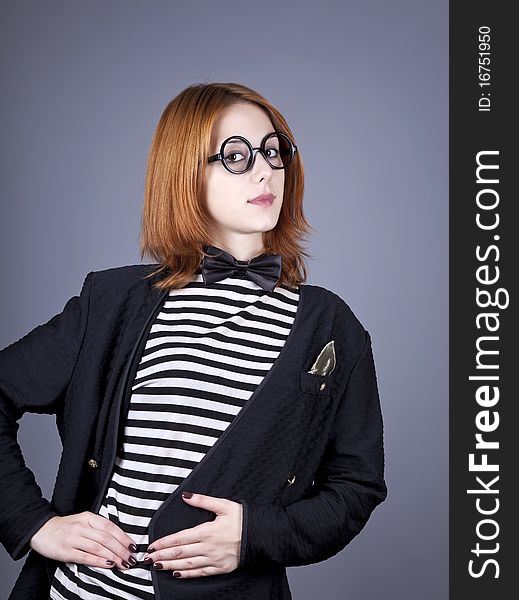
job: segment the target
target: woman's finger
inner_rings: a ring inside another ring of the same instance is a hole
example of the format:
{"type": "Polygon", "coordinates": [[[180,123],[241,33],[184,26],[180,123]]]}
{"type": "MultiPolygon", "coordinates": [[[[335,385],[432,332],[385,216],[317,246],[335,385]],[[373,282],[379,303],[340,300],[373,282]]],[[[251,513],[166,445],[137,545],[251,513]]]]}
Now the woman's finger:
{"type": "Polygon", "coordinates": [[[117,563],[114,559],[111,559],[84,551],[79,549],[74,549],[70,551],[70,557],[68,562],[86,565],[93,567],[111,569],[115,567],[117,563]]]}
{"type": "Polygon", "coordinates": [[[210,523],[203,523],[193,527],[179,531],[173,534],[167,535],[154,541],[149,545],[148,552],[178,546],[188,545],[202,541],[212,534],[214,527],[214,521],[210,523]]]}
{"type": "Polygon", "coordinates": [[[149,553],[147,553],[144,559],[148,563],[147,558],[150,558],[153,563],[163,563],[166,561],[175,561],[179,563],[183,560],[193,560],[202,558],[208,561],[207,552],[207,547],[203,542],[199,542],[176,547],[166,548],[149,553]]]}
{"type": "Polygon", "coordinates": [[[131,552],[137,552],[137,547],[131,537],[112,521],[99,515],[92,513],[87,513],[87,520],[90,526],[98,530],[106,532],[114,537],[123,547],[131,552]]]}
{"type": "Polygon", "coordinates": [[[226,572],[221,569],[209,566],[209,567],[200,568],[196,569],[184,570],[185,571],[175,570],[173,572],[173,576],[177,578],[187,578],[208,576],[222,574],[226,572]]]}
{"type": "Polygon", "coordinates": [[[115,562],[118,568],[127,569],[131,565],[137,562],[130,551],[123,546],[114,536],[106,532],[90,527],[83,527],[80,533],[80,538],[75,545],[78,549],[86,552],[115,562]]]}
{"type": "Polygon", "coordinates": [[[169,560],[166,558],[161,559],[154,562],[153,567],[156,570],[180,571],[182,576],[183,574],[189,571],[194,572],[203,569],[207,575],[210,571],[213,574],[222,573],[221,569],[212,564],[210,558],[199,554],[194,556],[169,560]]]}

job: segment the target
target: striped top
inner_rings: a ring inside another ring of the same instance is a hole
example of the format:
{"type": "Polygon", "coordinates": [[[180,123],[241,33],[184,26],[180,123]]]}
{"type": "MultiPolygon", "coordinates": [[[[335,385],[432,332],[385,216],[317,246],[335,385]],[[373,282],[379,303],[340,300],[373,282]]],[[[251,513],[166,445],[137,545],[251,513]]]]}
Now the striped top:
{"type": "MultiPolygon", "coordinates": [[[[110,481],[98,514],[114,522],[127,533],[137,546],[136,560],[142,562],[149,544],[148,527],[154,514],[168,497],[191,472],[230,424],[265,377],[280,353],[292,328],[299,301],[299,290],[281,285],[269,293],[250,280],[234,275],[206,286],[199,271],[186,287],[171,290],[151,327],[133,383],[127,420],[125,425],[122,448],[118,451],[110,481]]],[[[93,567],[67,562],[57,567],[49,595],[52,600],[95,599],[151,600],[155,597],[149,567],[143,563],[126,570],[93,567]]]]}

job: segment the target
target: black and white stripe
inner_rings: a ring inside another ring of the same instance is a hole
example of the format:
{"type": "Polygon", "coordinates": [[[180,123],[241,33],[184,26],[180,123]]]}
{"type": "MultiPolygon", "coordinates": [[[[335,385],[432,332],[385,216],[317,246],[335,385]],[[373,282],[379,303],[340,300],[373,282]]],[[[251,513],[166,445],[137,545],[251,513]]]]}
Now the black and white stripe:
{"type": "MultiPolygon", "coordinates": [[[[203,282],[201,273],[197,273],[192,282],[182,289],[171,290],[152,326],[135,376],[122,449],[117,456],[110,483],[99,513],[119,525],[138,545],[137,560],[142,561],[148,546],[148,525],[154,513],[210,449],[240,411],[272,366],[284,345],[292,327],[299,302],[299,290],[281,286],[267,293],[254,282],[233,276],[207,286],[203,282]]],[[[51,589],[51,599],[59,600],[111,598],[129,600],[154,599],[150,568],[133,567],[129,570],[103,569],[68,563],[57,568],[51,589]]]]}

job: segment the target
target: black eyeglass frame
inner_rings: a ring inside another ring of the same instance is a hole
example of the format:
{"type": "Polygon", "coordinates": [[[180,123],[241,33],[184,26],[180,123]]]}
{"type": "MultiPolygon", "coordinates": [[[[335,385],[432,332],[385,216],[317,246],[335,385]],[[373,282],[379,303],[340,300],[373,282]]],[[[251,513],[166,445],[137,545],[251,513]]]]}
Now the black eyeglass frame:
{"type": "Polygon", "coordinates": [[[281,132],[276,131],[268,133],[262,140],[260,147],[253,148],[249,140],[239,135],[234,135],[229,137],[222,142],[219,153],[213,155],[208,158],[208,164],[219,160],[227,171],[240,175],[245,173],[251,169],[255,160],[257,152],[260,152],[263,157],[272,168],[277,170],[286,168],[292,161],[298,149],[297,147],[287,135],[281,132]],[[230,141],[235,139],[242,140],[248,147],[250,151],[248,163],[244,171],[233,171],[225,162],[223,153],[225,145],[230,141]],[[281,136],[286,139],[289,145],[290,158],[288,162],[282,166],[274,166],[269,160],[265,152],[265,145],[268,139],[275,136],[281,136]]]}

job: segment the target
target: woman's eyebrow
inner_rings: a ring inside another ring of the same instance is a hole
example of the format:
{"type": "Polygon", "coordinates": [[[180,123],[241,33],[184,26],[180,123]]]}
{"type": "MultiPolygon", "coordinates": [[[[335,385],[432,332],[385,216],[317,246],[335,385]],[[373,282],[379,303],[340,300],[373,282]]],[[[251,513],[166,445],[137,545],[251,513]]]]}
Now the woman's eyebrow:
{"type": "MultiPolygon", "coordinates": [[[[226,135],[228,136],[223,136],[219,139],[217,141],[217,149],[220,149],[221,146],[224,141],[229,138],[238,136],[245,137],[254,147],[254,145],[250,139],[246,135],[233,133],[234,134],[226,135]]],[[[275,132],[274,128],[265,133],[260,137],[260,141],[258,144],[268,135],[275,133],[275,132]]]]}

